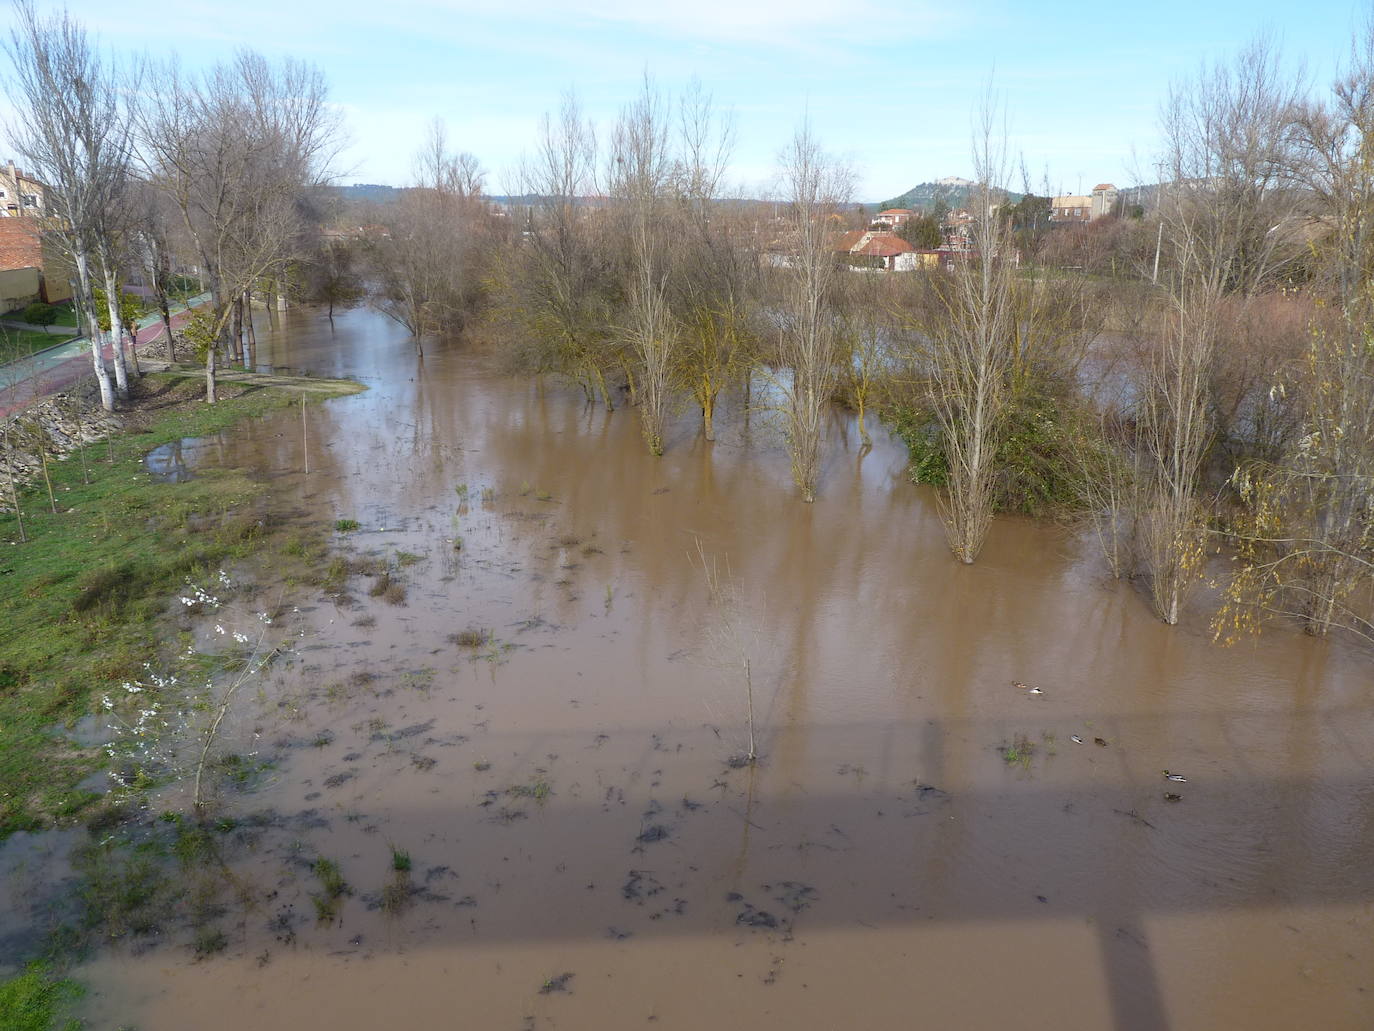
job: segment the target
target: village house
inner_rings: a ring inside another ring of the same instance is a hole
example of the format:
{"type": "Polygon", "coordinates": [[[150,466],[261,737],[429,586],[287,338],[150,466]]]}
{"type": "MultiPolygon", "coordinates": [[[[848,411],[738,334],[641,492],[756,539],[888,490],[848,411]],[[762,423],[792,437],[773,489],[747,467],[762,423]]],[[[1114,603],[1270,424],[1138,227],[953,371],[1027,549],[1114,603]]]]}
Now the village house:
{"type": "Polygon", "coordinates": [[[975,220],[972,214],[965,209],[957,209],[947,212],[940,225],[945,242],[941,249],[946,250],[966,251],[972,247],[972,231],[975,220]]]}
{"type": "Polygon", "coordinates": [[[0,216],[7,217],[32,216],[42,215],[45,209],[43,184],[16,167],[13,161],[7,161],[0,169],[0,216]]]}
{"type": "Polygon", "coordinates": [[[886,209],[878,213],[872,220],[872,228],[877,229],[896,230],[916,215],[912,209],[896,208],[894,209],[886,209]]]}
{"type": "Polygon", "coordinates": [[[1051,202],[1049,220],[1055,223],[1085,223],[1091,221],[1092,198],[1088,195],[1060,195],[1052,198],[1051,202]]]}
{"type": "Polygon", "coordinates": [[[1116,187],[1109,183],[1101,183],[1094,187],[1090,195],[1066,195],[1052,197],[1049,220],[1056,223],[1086,223],[1113,213],[1119,193],[1116,187]]]}
{"type": "Polygon", "coordinates": [[[900,237],[891,232],[879,230],[852,230],[837,237],[833,247],[836,253],[844,256],[851,265],[860,268],[870,268],[888,271],[907,271],[918,267],[913,257],[917,249],[900,237]]]}

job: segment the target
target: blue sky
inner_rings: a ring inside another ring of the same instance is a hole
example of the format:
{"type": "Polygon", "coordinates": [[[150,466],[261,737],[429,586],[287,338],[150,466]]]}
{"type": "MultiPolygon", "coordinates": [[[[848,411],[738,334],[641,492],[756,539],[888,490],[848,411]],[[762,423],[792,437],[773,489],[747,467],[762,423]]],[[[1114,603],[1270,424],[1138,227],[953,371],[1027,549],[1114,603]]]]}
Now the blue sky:
{"type": "Polygon", "coordinates": [[[427,121],[442,116],[454,144],[482,159],[492,192],[505,192],[520,154],[531,146],[539,118],[571,86],[598,124],[608,127],[647,69],[664,90],[677,91],[695,75],[737,123],[731,181],[742,194],[759,195],[771,188],[777,153],[805,114],[827,148],[850,161],[858,174],[856,200],[880,200],[942,175],[970,175],[970,116],[990,75],[1005,106],[1010,148],[1023,158],[1037,189],[1046,177],[1055,192],[1089,189],[1097,182],[1133,183],[1157,146],[1155,116],[1170,81],[1192,74],[1203,61],[1225,60],[1259,31],[1271,33],[1291,63],[1322,84],[1330,79],[1368,5],[1345,0],[1313,0],[1301,4],[1162,1],[1144,5],[903,0],[469,0],[244,0],[230,5],[218,0],[69,0],[68,9],[109,45],[162,56],[174,51],[191,68],[223,58],[240,46],[307,59],[322,67],[352,135],[340,167],[343,180],[404,185],[427,121]]]}

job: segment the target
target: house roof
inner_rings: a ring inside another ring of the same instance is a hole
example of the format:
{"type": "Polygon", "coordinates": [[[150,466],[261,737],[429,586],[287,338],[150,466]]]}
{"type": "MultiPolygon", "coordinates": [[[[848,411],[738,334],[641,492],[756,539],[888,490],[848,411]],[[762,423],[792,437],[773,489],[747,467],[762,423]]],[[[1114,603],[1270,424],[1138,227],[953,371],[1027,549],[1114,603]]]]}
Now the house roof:
{"type": "Polygon", "coordinates": [[[1080,195],[1065,195],[1052,198],[1051,207],[1090,207],[1092,199],[1090,196],[1080,195]]]}
{"type": "Polygon", "coordinates": [[[884,257],[890,257],[899,254],[914,252],[915,248],[903,239],[892,234],[882,233],[876,234],[865,244],[855,252],[861,256],[884,257]]]}
{"type": "Polygon", "coordinates": [[[833,245],[833,249],[838,252],[850,252],[860,241],[866,234],[866,230],[852,230],[837,237],[833,245]]]}
{"type": "Polygon", "coordinates": [[[877,214],[880,215],[896,215],[900,214],[913,215],[914,213],[913,209],[897,208],[885,209],[877,214]]]}
{"type": "Polygon", "coordinates": [[[1116,187],[1110,183],[1100,183],[1093,188],[1093,193],[1112,191],[1116,190],[1116,187]]]}

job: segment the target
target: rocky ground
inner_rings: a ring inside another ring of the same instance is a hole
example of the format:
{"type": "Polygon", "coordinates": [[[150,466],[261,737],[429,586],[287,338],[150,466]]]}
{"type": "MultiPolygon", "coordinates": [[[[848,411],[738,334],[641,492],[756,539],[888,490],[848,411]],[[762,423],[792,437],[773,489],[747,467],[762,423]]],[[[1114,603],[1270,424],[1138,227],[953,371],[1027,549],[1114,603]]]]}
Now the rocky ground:
{"type": "Polygon", "coordinates": [[[43,459],[54,461],[73,453],[81,446],[100,441],[125,426],[125,413],[109,413],[102,410],[97,389],[93,383],[79,383],[68,390],[51,395],[17,413],[0,426],[0,485],[4,488],[0,500],[0,511],[13,511],[13,487],[25,485],[41,476],[43,459]]]}

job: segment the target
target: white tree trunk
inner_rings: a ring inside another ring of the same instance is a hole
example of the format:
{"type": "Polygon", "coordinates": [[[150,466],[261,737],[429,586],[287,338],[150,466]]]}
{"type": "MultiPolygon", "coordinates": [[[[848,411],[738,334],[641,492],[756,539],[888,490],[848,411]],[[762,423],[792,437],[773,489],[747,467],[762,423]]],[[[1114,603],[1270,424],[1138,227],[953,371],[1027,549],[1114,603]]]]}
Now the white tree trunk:
{"type": "Polygon", "coordinates": [[[94,372],[99,386],[102,408],[107,411],[115,411],[115,394],[109,371],[102,357],[102,336],[94,306],[88,259],[85,251],[78,251],[75,260],[80,305],[86,314],[94,372]]]}
{"type": "Polygon", "coordinates": [[[127,367],[124,358],[123,328],[119,310],[119,294],[114,269],[106,247],[103,243],[97,246],[98,256],[103,272],[107,306],[110,322],[110,339],[112,343],[112,361],[114,369],[117,396],[122,400],[129,396],[127,367]]]}

